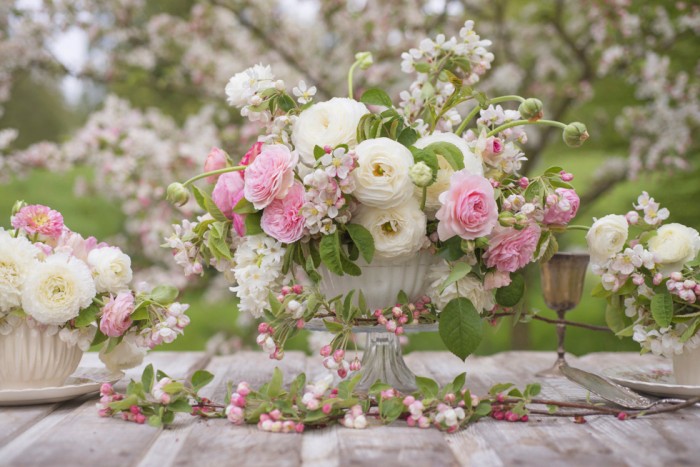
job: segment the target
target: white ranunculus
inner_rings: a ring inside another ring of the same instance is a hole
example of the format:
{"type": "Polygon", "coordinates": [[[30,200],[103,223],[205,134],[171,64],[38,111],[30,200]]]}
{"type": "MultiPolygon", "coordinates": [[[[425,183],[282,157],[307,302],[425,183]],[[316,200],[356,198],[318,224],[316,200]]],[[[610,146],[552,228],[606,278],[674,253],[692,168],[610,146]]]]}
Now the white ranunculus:
{"type": "Polygon", "coordinates": [[[413,155],[405,146],[388,138],[378,138],[363,141],[355,149],[358,159],[358,167],[351,173],[356,184],[353,194],[362,205],[380,208],[390,208],[402,205],[413,196],[414,186],[409,175],[410,168],[413,164],[413,155]]]}
{"type": "Polygon", "coordinates": [[[147,352],[147,350],[127,340],[123,340],[107,354],[105,345],[99,354],[99,358],[109,370],[115,372],[133,368],[141,364],[147,352]]]}
{"type": "Polygon", "coordinates": [[[61,325],[78,316],[80,310],[90,305],[96,294],[95,284],[89,269],[87,265],[78,259],[62,253],[47,257],[46,261],[37,263],[27,276],[23,289],[21,304],[24,311],[37,321],[43,324],[50,324],[61,325]]]}
{"type": "Polygon", "coordinates": [[[315,146],[323,147],[327,145],[333,147],[343,144],[347,145],[352,149],[356,144],[357,127],[361,117],[369,112],[364,104],[349,98],[334,98],[329,101],[318,103],[306,109],[300,114],[295,123],[292,134],[292,141],[301,158],[302,162],[308,166],[313,166],[315,160],[313,152],[315,146]]]}
{"type": "Polygon", "coordinates": [[[464,297],[470,300],[477,312],[481,313],[485,311],[489,311],[493,309],[495,305],[494,291],[485,290],[483,283],[471,274],[465,276],[456,282],[451,284],[441,291],[443,285],[445,281],[451,273],[451,269],[449,265],[446,261],[442,260],[431,267],[428,277],[430,284],[427,292],[436,307],[441,310],[452,300],[456,298],[464,297]]]}
{"type": "Polygon", "coordinates": [[[426,216],[420,209],[418,202],[411,197],[407,202],[400,206],[387,209],[382,209],[366,206],[362,206],[352,221],[363,226],[372,234],[374,240],[376,257],[387,258],[403,257],[415,254],[424,246],[426,238],[426,216]]]}
{"type": "MultiPolygon", "coordinates": [[[[481,158],[473,153],[465,140],[453,133],[434,133],[434,134],[422,137],[414,143],[414,146],[421,149],[426,147],[430,144],[444,142],[453,144],[463,153],[465,169],[473,174],[484,175],[483,164],[481,158]]],[[[449,189],[451,176],[455,171],[443,156],[438,156],[439,169],[436,182],[427,188],[426,206],[426,211],[431,212],[437,211],[441,205],[439,201],[439,195],[449,189]]],[[[422,189],[416,187],[415,194],[419,200],[422,196],[422,189]]]]}
{"type": "Polygon", "coordinates": [[[622,250],[628,236],[628,223],[624,215],[607,215],[597,220],[596,220],[588,232],[586,238],[592,263],[597,264],[605,263],[609,259],[622,250]]]}
{"type": "Polygon", "coordinates": [[[129,256],[125,254],[117,247],[102,247],[90,251],[88,258],[88,263],[92,269],[97,292],[102,293],[102,292],[117,293],[126,289],[132,278],[131,260],[129,256]]]}
{"type": "Polygon", "coordinates": [[[14,238],[6,231],[0,229],[0,313],[7,312],[20,306],[22,288],[28,273],[33,269],[38,262],[39,249],[23,237],[14,238]]]}
{"type": "Polygon", "coordinates": [[[697,230],[677,223],[673,223],[664,225],[658,229],[657,234],[648,241],[648,246],[649,250],[654,256],[654,261],[660,265],[660,269],[664,272],[680,271],[684,264],[696,258],[700,249],[700,235],[697,230]]]}

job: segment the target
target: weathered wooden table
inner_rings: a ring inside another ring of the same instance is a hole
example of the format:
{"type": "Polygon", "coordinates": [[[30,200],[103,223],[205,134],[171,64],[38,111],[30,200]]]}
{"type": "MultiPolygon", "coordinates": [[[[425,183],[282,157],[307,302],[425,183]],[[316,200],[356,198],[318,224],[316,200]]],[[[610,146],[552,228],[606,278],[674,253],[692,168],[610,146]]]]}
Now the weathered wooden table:
{"type": "MultiPolygon", "coordinates": [[[[567,418],[530,418],[530,423],[509,423],[485,419],[456,434],[446,435],[434,429],[408,428],[404,422],[358,430],[337,427],[298,434],[275,434],[258,431],[255,427],[236,427],[224,420],[201,420],[182,414],[169,429],[159,429],[98,417],[95,407],[96,395],[60,404],[15,408],[0,408],[0,466],[148,466],[195,465],[276,466],[311,465],[315,466],[356,465],[388,466],[521,465],[651,466],[700,464],[700,409],[696,408],[634,420],[620,421],[612,417],[588,417],[586,424],[576,424],[567,418]]],[[[273,362],[261,353],[247,352],[211,358],[201,353],[155,353],[146,360],[174,377],[183,377],[199,368],[206,368],[217,377],[203,392],[207,396],[220,402],[225,394],[226,381],[246,380],[255,385],[269,378],[275,365],[281,365],[288,380],[302,370],[313,376],[320,368],[317,359],[292,352],[288,353],[283,362],[273,362]]],[[[554,354],[537,352],[507,352],[488,357],[470,357],[465,364],[447,353],[420,352],[407,355],[406,360],[415,373],[433,377],[443,384],[464,370],[468,373],[467,384],[473,393],[482,394],[493,384],[506,381],[524,384],[535,380],[533,373],[553,363],[554,354]]],[[[597,353],[569,360],[573,364],[590,369],[655,362],[653,358],[626,353],[597,353]]],[[[542,380],[544,397],[580,400],[586,398],[586,392],[565,380],[542,380]]],[[[83,366],[98,366],[95,354],[87,354],[83,366]]],[[[142,367],[128,372],[127,377],[138,378],[142,367]]],[[[123,389],[128,379],[118,384],[123,389]]]]}

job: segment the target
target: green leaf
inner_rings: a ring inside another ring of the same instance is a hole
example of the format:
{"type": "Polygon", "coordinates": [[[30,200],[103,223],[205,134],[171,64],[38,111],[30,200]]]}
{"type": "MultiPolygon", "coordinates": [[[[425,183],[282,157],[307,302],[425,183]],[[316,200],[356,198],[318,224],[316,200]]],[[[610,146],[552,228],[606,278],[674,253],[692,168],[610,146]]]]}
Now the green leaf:
{"type": "Polygon", "coordinates": [[[272,291],[268,291],[268,305],[269,303],[271,313],[276,317],[279,315],[282,310],[282,305],[272,291]]]}
{"type": "Polygon", "coordinates": [[[281,94],[278,98],[278,103],[279,107],[285,112],[288,112],[296,108],[296,105],[294,101],[289,95],[285,94],[281,94]]]}
{"type": "Polygon", "coordinates": [[[321,146],[315,145],[313,151],[314,156],[315,160],[318,160],[322,158],[322,157],[326,155],[325,151],[321,146]]]}
{"type": "Polygon", "coordinates": [[[148,422],[149,426],[154,427],[160,427],[162,424],[162,420],[160,416],[158,415],[152,415],[148,418],[148,422]]]}
{"type": "Polygon", "coordinates": [[[418,134],[413,128],[407,127],[402,130],[398,135],[397,142],[398,142],[408,148],[410,148],[418,139],[418,134]]]}
{"type": "Polygon", "coordinates": [[[77,318],[75,318],[74,325],[76,328],[80,328],[85,327],[95,322],[97,316],[100,312],[100,309],[97,304],[93,303],[91,305],[81,310],[77,318]]]}
{"type": "Polygon", "coordinates": [[[272,378],[269,383],[267,389],[267,394],[270,398],[274,398],[278,396],[282,393],[283,377],[281,370],[277,367],[274,368],[272,378]]]}
{"type": "Polygon", "coordinates": [[[151,299],[158,304],[166,306],[172,304],[177,298],[179,294],[178,289],[172,286],[164,285],[159,285],[152,290],[150,294],[151,299]]]}
{"type": "Polygon", "coordinates": [[[465,168],[464,161],[464,156],[460,149],[452,143],[442,142],[436,142],[438,143],[433,143],[424,148],[424,150],[432,153],[438,156],[442,156],[452,167],[456,172],[465,168]]]}
{"type": "Polygon", "coordinates": [[[456,377],[455,378],[452,383],[452,388],[453,392],[457,393],[461,391],[463,388],[466,381],[466,373],[463,372],[456,377]]]}
{"type": "Polygon", "coordinates": [[[304,389],[306,382],[306,377],[305,373],[301,373],[291,382],[289,391],[290,397],[301,396],[302,390],[304,389]]]}
{"type": "Polygon", "coordinates": [[[131,321],[136,321],[145,320],[149,318],[148,308],[152,301],[150,300],[146,300],[141,302],[135,307],[134,312],[130,315],[131,321]]]}
{"type": "Polygon", "coordinates": [[[673,300],[671,294],[667,291],[655,294],[651,301],[651,310],[653,318],[660,327],[666,327],[671,324],[673,317],[673,300]]]}
{"type": "Polygon", "coordinates": [[[245,215],[245,233],[247,236],[260,234],[264,233],[264,232],[260,225],[262,216],[261,211],[256,213],[245,215]]]}
{"type": "Polygon", "coordinates": [[[208,195],[205,195],[204,198],[205,209],[210,213],[215,220],[222,222],[226,222],[229,220],[221,211],[218,207],[208,195]]]}
{"type": "Polygon", "coordinates": [[[364,227],[358,224],[346,224],[346,229],[351,239],[358,249],[363,258],[367,263],[371,263],[375,252],[374,240],[370,232],[364,227]]]}
{"type": "Polygon", "coordinates": [[[483,337],[483,323],[481,318],[471,302],[463,297],[451,300],[440,314],[439,329],[440,336],[447,349],[464,361],[477,348],[483,337]]]}
{"type": "Polygon", "coordinates": [[[612,296],[608,301],[605,312],[605,317],[606,323],[611,330],[616,333],[624,329],[627,325],[624,318],[624,313],[622,307],[622,297],[618,296],[612,296]]]}
{"type": "Polygon", "coordinates": [[[362,313],[366,313],[368,310],[368,308],[364,294],[360,288],[358,298],[358,306],[361,312],[362,313]]]}
{"type": "Polygon", "coordinates": [[[439,391],[439,386],[437,382],[429,378],[424,377],[416,376],[416,384],[421,394],[426,398],[437,398],[439,391]]]}
{"type": "Polygon", "coordinates": [[[491,413],[492,407],[490,403],[488,402],[480,402],[475,409],[474,412],[477,416],[482,417],[489,415],[491,413]]]}
{"type": "Polygon", "coordinates": [[[339,276],[344,275],[341,254],[341,248],[339,234],[337,230],[334,234],[325,236],[322,239],[319,245],[319,251],[322,261],[330,271],[339,276]]]}
{"type": "Polygon", "coordinates": [[[328,320],[324,320],[324,324],[328,331],[334,334],[338,334],[344,331],[344,326],[340,323],[335,322],[328,320]]]}
{"type": "Polygon", "coordinates": [[[175,416],[175,412],[170,410],[166,410],[163,414],[162,419],[163,425],[170,425],[174,420],[175,416]]]}
{"type": "Polygon", "coordinates": [[[362,272],[361,268],[348,258],[345,254],[341,254],[341,262],[343,271],[349,275],[354,276],[361,276],[362,272]]]}
{"type": "Polygon", "coordinates": [[[350,321],[352,312],[352,299],[356,291],[353,289],[346,295],[344,301],[342,311],[343,320],[346,322],[350,321]]]}
{"type": "Polygon", "coordinates": [[[192,413],[192,407],[186,399],[177,399],[176,401],[172,402],[168,405],[169,410],[175,412],[192,413]]]}
{"type": "Polygon", "coordinates": [[[452,270],[446,279],[440,287],[440,294],[449,286],[465,277],[471,270],[471,266],[464,262],[457,262],[451,265],[452,270]]]}
{"type": "Polygon", "coordinates": [[[495,297],[498,304],[504,307],[514,307],[520,302],[524,295],[525,287],[525,282],[522,274],[511,274],[511,283],[507,286],[499,288],[496,291],[495,297]]]}
{"type": "Polygon", "coordinates": [[[379,410],[381,419],[384,423],[388,424],[394,421],[400,417],[404,410],[404,406],[402,400],[399,398],[393,398],[389,399],[381,400],[379,410]]]}
{"type": "Polygon", "coordinates": [[[462,239],[458,236],[454,236],[445,241],[441,243],[441,245],[438,250],[438,256],[448,261],[456,261],[460,259],[464,254],[461,247],[462,239]]]}
{"type": "Polygon", "coordinates": [[[345,380],[338,384],[338,399],[347,399],[351,397],[353,390],[362,378],[362,373],[358,373],[348,380],[345,380]]]}
{"type": "Polygon", "coordinates": [[[593,288],[591,292],[591,295],[596,298],[607,298],[614,294],[613,293],[613,292],[605,289],[603,285],[599,281],[593,288]]]}
{"type": "Polygon", "coordinates": [[[526,388],[525,392],[528,397],[534,397],[540,394],[541,390],[541,385],[538,383],[531,383],[526,386],[526,388]]]}
{"type": "Polygon", "coordinates": [[[684,343],[685,342],[689,340],[697,331],[699,326],[700,326],[700,319],[696,319],[692,323],[688,325],[688,327],[683,333],[680,338],[680,342],[684,343]]]}
{"type": "Polygon", "coordinates": [[[511,383],[500,383],[495,385],[489,390],[489,394],[491,395],[495,395],[503,392],[513,387],[515,385],[511,383]]]}
{"type": "Polygon", "coordinates": [[[202,388],[210,383],[214,378],[213,374],[205,370],[198,370],[191,376],[191,382],[193,389],[197,392],[202,388]]]}
{"type": "Polygon", "coordinates": [[[542,201],[545,191],[544,185],[541,180],[536,180],[531,183],[528,186],[523,194],[527,202],[542,201]]]}
{"type": "Polygon", "coordinates": [[[204,193],[195,185],[191,185],[192,191],[195,199],[197,203],[200,207],[201,209],[206,210],[205,197],[206,197],[204,193]]]}
{"type": "Polygon", "coordinates": [[[397,296],[397,302],[403,305],[407,304],[411,301],[410,300],[406,293],[402,290],[400,290],[397,296]]]}
{"type": "Polygon", "coordinates": [[[379,105],[387,107],[392,107],[393,105],[392,101],[388,94],[384,91],[378,88],[371,88],[364,92],[360,99],[360,102],[371,105],[379,105]]]}
{"type": "Polygon", "coordinates": [[[235,213],[244,215],[245,214],[251,214],[257,212],[252,203],[243,196],[235,206],[234,205],[233,212],[235,213]]]}
{"type": "Polygon", "coordinates": [[[144,370],[141,377],[141,381],[145,392],[149,392],[152,390],[154,377],[154,369],[152,364],[149,364],[144,370]]]}
{"type": "Polygon", "coordinates": [[[565,170],[561,167],[557,166],[552,166],[545,170],[544,174],[547,175],[555,175],[553,174],[559,175],[561,171],[565,170]]]}

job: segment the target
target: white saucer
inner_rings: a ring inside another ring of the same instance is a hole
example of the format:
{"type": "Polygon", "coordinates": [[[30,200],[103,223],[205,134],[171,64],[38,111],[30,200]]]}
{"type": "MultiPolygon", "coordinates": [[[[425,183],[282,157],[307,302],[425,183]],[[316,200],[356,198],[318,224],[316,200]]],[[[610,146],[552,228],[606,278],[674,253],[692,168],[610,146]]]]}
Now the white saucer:
{"type": "Polygon", "coordinates": [[[106,382],[113,383],[117,382],[124,376],[123,372],[112,372],[104,368],[79,367],[66,381],[61,387],[52,387],[25,389],[14,389],[0,390],[0,406],[15,406],[53,403],[71,399],[99,391],[101,385],[106,382]]]}
{"type": "Polygon", "coordinates": [[[672,397],[687,398],[700,396],[700,386],[690,385],[681,385],[676,383],[672,370],[667,366],[657,366],[631,367],[624,368],[622,367],[611,368],[604,371],[603,374],[615,382],[628,388],[649,394],[664,397],[672,397]]]}

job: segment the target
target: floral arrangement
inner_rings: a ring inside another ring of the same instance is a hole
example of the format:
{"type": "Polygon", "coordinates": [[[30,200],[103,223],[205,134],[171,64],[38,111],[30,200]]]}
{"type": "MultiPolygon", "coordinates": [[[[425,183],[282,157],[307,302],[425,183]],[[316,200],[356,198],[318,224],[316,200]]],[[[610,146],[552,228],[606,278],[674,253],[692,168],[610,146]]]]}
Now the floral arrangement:
{"type": "Polygon", "coordinates": [[[65,226],[62,214],[44,205],[30,205],[17,201],[13,210],[10,230],[0,229],[0,335],[9,335],[19,326],[24,324],[59,337],[70,346],[78,346],[84,352],[94,345],[101,345],[100,357],[107,367],[114,370],[131,368],[140,364],[146,351],[162,343],[169,343],[181,334],[190,321],[185,311],[189,306],[176,302],[178,290],[168,286],[148,287],[145,283],[132,288],[130,284],[132,280],[131,259],[117,247],[98,242],[94,237],[85,238],[65,226]]]}
{"type": "Polygon", "coordinates": [[[677,223],[663,223],[670,216],[669,209],[663,208],[644,191],[638,198],[633,210],[624,215],[608,215],[596,220],[587,234],[587,238],[594,273],[601,275],[601,282],[594,291],[595,296],[607,298],[608,306],[606,312],[607,323],[618,336],[630,336],[642,345],[642,351],[670,357],[700,346],[700,306],[696,303],[700,293],[700,262],[697,258],[700,248],[700,235],[697,230],[677,223]]]}
{"type": "Polygon", "coordinates": [[[457,37],[428,39],[402,55],[402,70],[415,78],[397,107],[385,91],[373,87],[354,100],[353,73],[372,65],[370,53],[358,53],[348,75],[348,97],[314,103],[316,88],[301,81],[290,93],[268,66],[257,65],[233,76],[225,88],[229,103],[241,109],[242,116],[265,125],[266,131],[237,163],[221,149],[213,148],[200,175],[168,187],[168,198],[179,205],[193,197],[206,214],[178,225],[166,244],[188,274],[202,274],[205,266],[214,266],[230,279],[241,310],[266,319],[259,327],[258,342],[271,358],[282,359],[285,340],[312,319],[322,318],[335,339],[321,350],[326,368],[336,370],[341,377],[360,367],[359,359],[347,362],[345,352],[354,324],[378,324],[399,335],[411,324],[439,322],[441,336],[447,348],[463,359],[477,347],[482,335],[480,314],[497,306],[514,307],[522,300],[524,283],[518,271],[535,260],[545,260],[558,249],[553,234],[564,230],[579,208],[579,199],[570,182],[574,176],[556,166],[531,179],[517,174],[526,158],[520,146],[527,141],[525,125],[550,126],[562,129],[565,144],[577,148],[589,137],[582,123],[567,124],[543,119],[543,105],[538,99],[516,96],[488,97],[472,88],[489,68],[494,57],[488,50],[490,41],[480,39],[468,20],[457,37]],[[429,289],[424,296],[410,297],[398,290],[395,306],[370,310],[361,289],[336,297],[326,297],[322,290],[324,274],[359,276],[368,263],[402,261],[425,253],[433,258],[429,289]],[[203,178],[215,186],[211,192],[193,184],[203,178]],[[517,110],[502,108],[501,103],[517,103],[517,110]]]}

